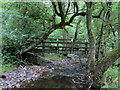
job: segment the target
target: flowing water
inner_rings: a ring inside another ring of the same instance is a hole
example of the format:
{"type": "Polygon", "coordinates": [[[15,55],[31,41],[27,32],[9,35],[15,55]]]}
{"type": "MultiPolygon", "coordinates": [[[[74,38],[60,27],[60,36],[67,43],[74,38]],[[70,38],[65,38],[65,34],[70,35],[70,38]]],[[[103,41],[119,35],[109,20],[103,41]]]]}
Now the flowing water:
{"type": "Polygon", "coordinates": [[[75,88],[75,86],[71,80],[71,78],[64,76],[55,76],[51,78],[44,79],[40,80],[42,79],[34,81],[26,85],[25,87],[34,88],[75,88]]]}
{"type": "Polygon", "coordinates": [[[74,78],[78,78],[81,76],[79,75],[84,75],[85,73],[85,67],[82,67],[80,63],[78,62],[75,63],[74,61],[74,63],[61,65],[57,65],[57,67],[52,73],[50,72],[46,72],[42,74],[47,78],[43,79],[39,79],[35,81],[33,81],[29,83],[24,84],[24,86],[22,87],[27,88],[25,87],[34,88],[72,88],[76,89],[75,88],[77,89],[75,85],[72,80],[74,78]]]}

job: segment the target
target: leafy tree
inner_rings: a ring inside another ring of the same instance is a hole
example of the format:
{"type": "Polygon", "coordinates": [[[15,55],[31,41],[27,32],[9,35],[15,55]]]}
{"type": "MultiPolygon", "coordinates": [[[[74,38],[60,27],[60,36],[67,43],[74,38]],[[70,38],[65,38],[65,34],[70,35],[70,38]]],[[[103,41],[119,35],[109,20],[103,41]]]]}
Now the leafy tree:
{"type": "Polygon", "coordinates": [[[49,20],[52,16],[50,12],[48,12],[48,7],[46,7],[46,5],[42,3],[29,3],[15,2],[13,3],[2,3],[2,15],[3,19],[2,23],[3,27],[2,28],[3,46],[4,47],[3,50],[7,51],[13,55],[18,55],[20,51],[24,48],[31,46],[31,44],[33,44],[37,42],[33,39],[36,38],[41,38],[49,31],[46,26],[48,26],[50,25],[50,21],[49,20]],[[44,11],[43,9],[44,7],[44,11]],[[47,17],[46,15],[47,13],[47,17]]]}
{"type": "Polygon", "coordinates": [[[3,39],[3,58],[11,62],[16,61],[19,57],[19,60],[21,55],[35,47],[38,44],[49,37],[60,38],[67,38],[87,38],[90,44],[89,47],[89,53],[88,57],[89,61],[88,67],[89,71],[89,74],[93,81],[95,76],[96,78],[99,73],[95,72],[97,71],[102,72],[102,74],[98,75],[101,77],[103,73],[107,70],[109,66],[113,64],[115,60],[119,58],[119,48],[116,48],[118,44],[119,36],[118,38],[119,33],[118,29],[119,29],[118,14],[119,7],[118,6],[119,3],[105,2],[87,2],[83,3],[77,2],[52,2],[48,3],[38,2],[31,3],[31,2],[9,2],[5,3],[0,3],[2,6],[2,15],[3,19],[2,20],[2,34],[1,32],[3,39]],[[77,17],[81,17],[82,15],[82,20],[77,18],[77,17]],[[62,31],[66,32],[67,33],[63,35],[62,31]],[[90,68],[93,66],[95,68],[90,68]],[[37,38],[37,42],[36,40],[35,38],[37,38]],[[108,54],[106,53],[111,52],[108,54]]]}

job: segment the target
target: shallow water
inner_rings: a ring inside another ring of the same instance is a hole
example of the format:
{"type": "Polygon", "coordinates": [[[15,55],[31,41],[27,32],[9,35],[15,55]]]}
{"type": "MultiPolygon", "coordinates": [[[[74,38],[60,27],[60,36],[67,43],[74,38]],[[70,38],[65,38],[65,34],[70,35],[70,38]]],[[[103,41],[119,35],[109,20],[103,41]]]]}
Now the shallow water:
{"type": "Polygon", "coordinates": [[[41,79],[36,81],[32,81],[32,82],[24,86],[24,87],[35,88],[76,88],[74,84],[71,80],[71,78],[64,76],[54,76],[54,77],[47,79],[41,79]]]}
{"type": "Polygon", "coordinates": [[[43,79],[39,79],[35,81],[33,81],[29,83],[23,84],[25,85],[21,87],[28,88],[26,87],[33,88],[72,88],[70,89],[74,88],[75,89],[76,88],[77,89],[75,85],[72,80],[74,78],[76,78],[80,76],[80,74],[84,74],[83,70],[80,70],[82,69],[78,66],[74,67],[76,68],[68,69],[64,69],[60,70],[58,69],[52,72],[53,73],[47,72],[43,73],[43,75],[47,78],[43,79]]]}
{"type": "Polygon", "coordinates": [[[24,86],[21,87],[28,88],[26,87],[33,88],[72,88],[70,89],[74,88],[74,89],[76,88],[77,89],[75,85],[72,80],[74,78],[79,78],[82,73],[84,75],[86,70],[84,66],[83,68],[80,63],[81,62],[75,62],[71,63],[69,62],[68,64],[64,63],[57,62],[55,63],[56,65],[52,67],[58,67],[52,72],[45,72],[44,71],[43,76],[47,77],[44,79],[39,79],[35,81],[33,81],[29,83],[25,83],[24,86]]]}

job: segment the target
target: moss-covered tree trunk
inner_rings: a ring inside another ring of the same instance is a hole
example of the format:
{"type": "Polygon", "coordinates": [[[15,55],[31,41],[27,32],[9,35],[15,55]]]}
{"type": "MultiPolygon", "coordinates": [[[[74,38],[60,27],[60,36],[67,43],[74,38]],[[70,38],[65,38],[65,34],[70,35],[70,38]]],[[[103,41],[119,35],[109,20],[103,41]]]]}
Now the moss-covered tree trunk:
{"type": "Polygon", "coordinates": [[[86,75],[90,75],[88,76],[92,79],[90,80],[93,80],[92,86],[97,87],[97,86],[101,87],[103,84],[102,80],[101,80],[103,75],[112,64],[114,64],[114,63],[120,56],[120,45],[119,43],[118,47],[115,48],[107,54],[106,53],[105,57],[102,58],[96,66],[94,70],[95,71],[92,71],[86,75]]]}
{"type": "Polygon", "coordinates": [[[92,88],[90,89],[97,88],[101,88],[103,85],[102,77],[105,72],[105,70],[106,72],[108,68],[113,64],[114,64],[114,63],[120,56],[120,45],[119,43],[118,47],[115,48],[107,54],[104,56],[106,57],[104,57],[100,60],[99,61],[99,62],[94,69],[95,70],[92,70],[85,75],[83,79],[85,80],[82,80],[86,82],[82,82],[83,84],[83,88],[85,84],[86,86],[84,87],[88,89],[89,87],[89,89],[92,88]]]}
{"type": "Polygon", "coordinates": [[[118,47],[115,48],[110,52],[101,60],[100,61],[97,65],[95,69],[95,71],[94,75],[97,76],[104,73],[116,60],[120,57],[120,45],[119,43],[118,47]]]}
{"type": "Polygon", "coordinates": [[[105,52],[104,53],[105,49],[105,45],[106,41],[105,43],[105,37],[107,32],[106,31],[107,28],[106,27],[107,25],[105,24],[107,24],[110,17],[110,13],[112,9],[111,7],[112,3],[110,2],[106,2],[106,7],[103,8],[108,8],[110,9],[105,9],[104,11],[102,24],[101,27],[101,29],[98,41],[97,49],[97,53],[96,54],[97,60],[102,58],[104,56],[105,52]]]}
{"type": "Polygon", "coordinates": [[[92,29],[92,2],[86,2],[87,9],[86,18],[87,29],[89,41],[90,44],[88,45],[90,45],[89,50],[89,54],[88,63],[89,61],[88,68],[89,70],[94,69],[95,55],[95,53],[96,49],[95,51],[96,47],[96,41],[93,34],[92,29]]]}

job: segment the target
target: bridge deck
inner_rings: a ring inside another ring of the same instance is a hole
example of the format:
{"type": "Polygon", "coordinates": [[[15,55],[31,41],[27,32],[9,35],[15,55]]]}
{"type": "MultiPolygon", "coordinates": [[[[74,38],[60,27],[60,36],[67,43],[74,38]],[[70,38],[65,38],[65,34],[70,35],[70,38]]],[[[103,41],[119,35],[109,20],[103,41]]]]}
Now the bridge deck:
{"type": "Polygon", "coordinates": [[[44,49],[46,50],[40,49],[34,49],[32,50],[31,51],[31,52],[38,53],[54,53],[67,54],[72,54],[70,53],[75,54],[81,54],[85,53],[83,54],[88,53],[83,50],[77,51],[79,50],[73,50],[75,51],[71,50],[54,50],[44,49]]]}

